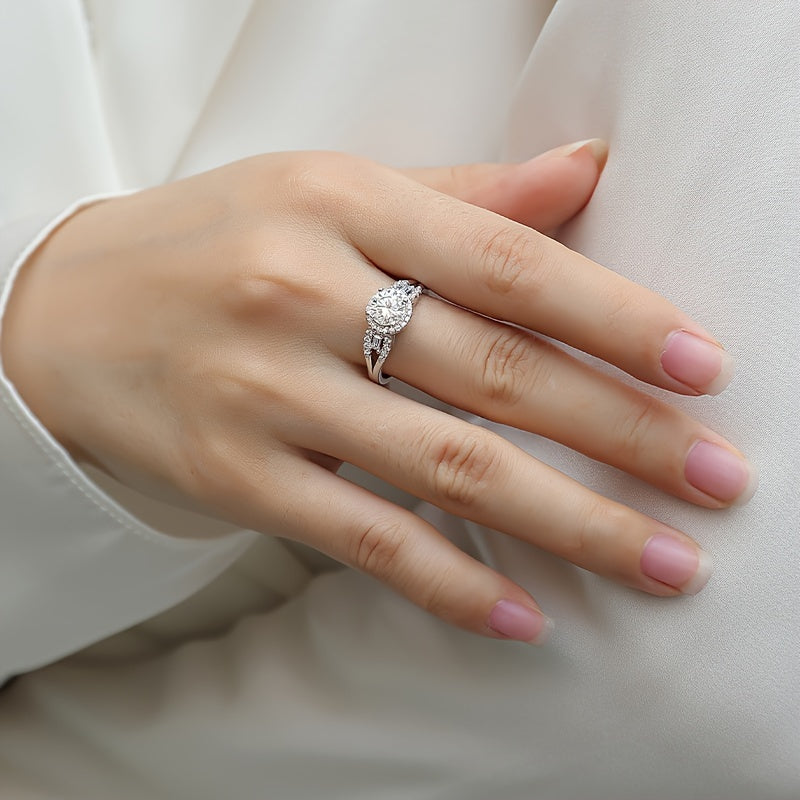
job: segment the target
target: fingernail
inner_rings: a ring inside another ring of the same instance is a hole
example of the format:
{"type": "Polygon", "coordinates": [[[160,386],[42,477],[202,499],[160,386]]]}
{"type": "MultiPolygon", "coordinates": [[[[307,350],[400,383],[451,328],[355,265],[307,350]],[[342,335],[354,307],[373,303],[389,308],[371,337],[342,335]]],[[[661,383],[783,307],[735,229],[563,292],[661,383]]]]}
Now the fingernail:
{"type": "Polygon", "coordinates": [[[710,395],[719,394],[729,383],[734,373],[734,361],[727,352],[715,344],[683,330],[672,332],[668,338],[664,350],[661,355],[661,364],[666,373],[674,379],[699,392],[710,395]]]}
{"type": "Polygon", "coordinates": [[[712,572],[712,564],[711,557],[701,549],[673,536],[665,534],[658,534],[651,537],[646,543],[641,555],[640,566],[644,575],[677,589],[683,593],[693,595],[699,592],[706,584],[712,572]]]}
{"type": "Polygon", "coordinates": [[[753,495],[757,487],[757,474],[751,465],[744,459],[727,449],[707,441],[698,441],[690,449],[686,459],[684,472],[686,480],[697,489],[723,502],[730,502],[736,500],[737,504],[746,503],[753,495]]]}
{"type": "Polygon", "coordinates": [[[535,644],[543,644],[549,636],[553,628],[553,621],[541,613],[512,601],[502,600],[493,607],[488,620],[488,627],[495,632],[510,639],[535,644]]]}
{"type": "Polygon", "coordinates": [[[608,144],[603,140],[599,138],[592,138],[565,145],[552,151],[553,155],[559,157],[569,157],[585,147],[592,156],[597,164],[598,169],[602,170],[606,162],[608,154],[608,144]]]}

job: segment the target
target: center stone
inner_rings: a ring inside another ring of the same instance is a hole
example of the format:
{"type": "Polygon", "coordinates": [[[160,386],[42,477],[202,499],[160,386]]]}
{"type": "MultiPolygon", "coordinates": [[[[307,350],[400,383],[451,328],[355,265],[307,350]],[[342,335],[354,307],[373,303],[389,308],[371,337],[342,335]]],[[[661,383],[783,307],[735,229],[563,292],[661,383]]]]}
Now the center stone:
{"type": "Polygon", "coordinates": [[[407,295],[393,287],[389,287],[379,290],[369,302],[366,309],[366,317],[370,325],[387,334],[394,334],[400,331],[410,320],[412,311],[412,303],[407,295]]]}

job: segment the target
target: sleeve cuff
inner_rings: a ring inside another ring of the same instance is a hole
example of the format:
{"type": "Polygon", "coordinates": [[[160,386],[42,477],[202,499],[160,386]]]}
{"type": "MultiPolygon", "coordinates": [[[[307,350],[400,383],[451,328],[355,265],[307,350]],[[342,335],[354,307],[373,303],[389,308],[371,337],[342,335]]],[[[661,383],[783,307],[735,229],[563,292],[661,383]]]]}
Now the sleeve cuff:
{"type": "MultiPolygon", "coordinates": [[[[41,666],[152,616],[186,598],[220,574],[247,549],[259,534],[219,525],[199,515],[167,507],[119,487],[116,493],[112,481],[92,481],[33,415],[2,370],[0,362],[0,551],[0,608],[0,683],[11,675],[41,666]]],[[[0,326],[14,279],[31,254],[64,220],[88,204],[120,194],[85,197],[51,219],[49,214],[26,219],[0,228],[0,326]]]]}

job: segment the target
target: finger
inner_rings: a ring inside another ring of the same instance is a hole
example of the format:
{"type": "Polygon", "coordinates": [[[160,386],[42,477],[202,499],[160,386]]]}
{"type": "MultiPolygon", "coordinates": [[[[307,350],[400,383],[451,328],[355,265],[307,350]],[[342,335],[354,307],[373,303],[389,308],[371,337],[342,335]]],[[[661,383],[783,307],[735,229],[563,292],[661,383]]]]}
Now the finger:
{"type": "Polygon", "coordinates": [[[351,379],[342,382],[340,368],[338,384],[331,375],[327,385],[335,388],[326,393],[327,407],[319,403],[303,427],[289,433],[300,447],[313,446],[359,467],[458,516],[504,532],[545,549],[584,568],[655,595],[668,596],[699,591],[710,576],[710,559],[688,536],[653,519],[603,497],[524,453],[500,436],[370,384],[354,372],[351,379]]]}
{"type": "MultiPolygon", "coordinates": [[[[552,344],[518,329],[489,320],[433,298],[421,297],[408,327],[398,336],[383,370],[450,404],[493,420],[538,434],[621,469],[686,500],[706,507],[719,508],[749,499],[755,490],[755,474],[744,457],[725,439],[682,412],[588,366],[552,344]]],[[[360,356],[353,341],[349,356],[356,364],[360,356]]]]}
{"type": "Polygon", "coordinates": [[[238,523],[254,529],[274,528],[282,535],[305,543],[384,582],[419,606],[451,624],[490,637],[543,643],[552,625],[529,594],[516,584],[461,551],[429,524],[412,513],[377,496],[294,454],[287,454],[278,467],[274,462],[269,466],[271,493],[265,494],[262,487],[267,484],[250,470],[241,478],[250,489],[245,500],[237,505],[238,523]],[[280,497],[280,505],[275,507],[275,497],[280,497]]]}
{"type": "Polygon", "coordinates": [[[707,331],[664,298],[527,227],[485,210],[429,190],[394,173],[388,176],[380,199],[367,208],[357,203],[341,210],[345,231],[352,242],[380,268],[396,276],[416,279],[451,301],[491,317],[507,321],[538,331],[615,365],[644,381],[684,394],[719,393],[730,380],[733,361],[707,331]]]}
{"type": "Polygon", "coordinates": [[[437,191],[492,211],[541,231],[547,231],[556,228],[581,210],[589,200],[606,161],[608,150],[606,143],[598,138],[558,147],[523,163],[515,164],[471,164],[452,167],[401,170],[406,176],[437,191]]]}

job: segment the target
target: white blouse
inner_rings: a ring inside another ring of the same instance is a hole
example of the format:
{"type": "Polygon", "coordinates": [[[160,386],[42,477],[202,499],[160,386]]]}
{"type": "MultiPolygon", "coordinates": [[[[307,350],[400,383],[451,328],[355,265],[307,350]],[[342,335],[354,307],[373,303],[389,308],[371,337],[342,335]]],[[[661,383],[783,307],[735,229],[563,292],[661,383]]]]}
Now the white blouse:
{"type": "MultiPolygon", "coordinates": [[[[171,797],[219,797],[209,774],[192,786],[190,762],[202,751],[221,786],[257,787],[265,774],[286,790],[274,797],[633,799],[711,798],[787,800],[800,795],[800,643],[797,599],[800,501],[798,206],[797,8],[793,2],[632,2],[487,0],[406,0],[402,3],[311,0],[86,0],[30,0],[0,8],[0,198],[0,315],[25,257],[80,199],[160,183],[258,152],[312,148],[348,150],[402,166],[526,157],[561,143],[599,135],[610,141],[611,157],[590,206],[559,237],[569,246],[667,296],[719,337],[738,361],[739,373],[721,398],[670,398],[727,437],[760,466],[761,488],[749,506],[722,512],[696,508],[551,442],[492,425],[522,447],[595,489],[689,532],[716,557],[716,576],[698,597],[665,601],[622,588],[507,538],[422,507],[443,530],[530,590],[558,626],[552,642],[540,651],[480,640],[429,618],[380,586],[350,571],[321,575],[286,544],[159,505],[75,464],[26,407],[10,382],[0,374],[0,680],[95,647],[19,682],[77,700],[67,716],[93,742],[114,742],[171,797]],[[165,658],[148,676],[131,668],[126,689],[158,698],[162,725],[122,735],[127,712],[119,691],[103,694],[92,674],[144,653],[165,658]],[[171,658],[170,647],[213,633],[232,672],[214,676],[171,658]],[[209,697],[236,674],[223,708],[199,723],[162,686],[174,686],[177,673],[209,697]],[[381,768],[353,770],[353,753],[367,754],[381,768]],[[256,614],[305,589],[300,599],[263,617],[256,614]],[[244,676],[267,673],[277,696],[244,676]],[[234,748],[245,729],[259,746],[234,748]],[[260,705],[260,728],[247,716],[260,705]],[[179,734],[187,752],[169,748],[179,734]]],[[[46,702],[34,713],[22,702],[0,727],[0,754],[58,787],[59,765],[30,756],[29,748],[57,747],[46,702]]],[[[84,771],[99,768],[89,749],[72,754],[84,771]]]]}

